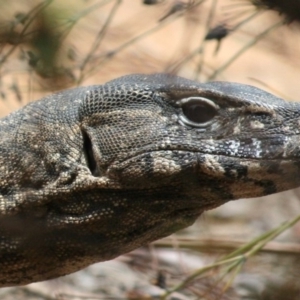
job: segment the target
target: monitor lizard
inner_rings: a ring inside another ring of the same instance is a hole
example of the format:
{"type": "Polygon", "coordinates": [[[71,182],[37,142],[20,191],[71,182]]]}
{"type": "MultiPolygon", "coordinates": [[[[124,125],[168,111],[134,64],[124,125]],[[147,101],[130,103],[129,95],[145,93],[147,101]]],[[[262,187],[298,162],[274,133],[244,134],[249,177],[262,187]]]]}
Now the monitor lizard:
{"type": "Polygon", "coordinates": [[[300,104],[287,102],[255,87],[236,83],[222,82],[199,83],[175,76],[163,74],[149,75],[128,75],[101,85],[75,88],[57,93],[30,104],[0,120],[0,286],[20,285],[57,277],[76,271],[95,262],[108,260],[191,225],[203,212],[235,199],[255,197],[280,192],[300,185],[300,104]]]}

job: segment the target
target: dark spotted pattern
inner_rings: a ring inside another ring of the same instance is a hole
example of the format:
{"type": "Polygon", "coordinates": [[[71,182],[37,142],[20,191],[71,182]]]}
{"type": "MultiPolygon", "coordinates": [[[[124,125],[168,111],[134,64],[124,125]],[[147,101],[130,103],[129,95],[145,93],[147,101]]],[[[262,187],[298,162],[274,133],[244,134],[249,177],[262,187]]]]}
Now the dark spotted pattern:
{"type": "Polygon", "coordinates": [[[220,82],[201,84],[178,77],[159,75],[131,75],[110,82],[104,85],[73,89],[49,96],[22,109],[0,120],[0,285],[5,286],[22,284],[52,278],[73,272],[92,263],[110,259],[172,233],[193,223],[202,212],[234,199],[260,196],[293,188],[299,185],[300,171],[299,138],[300,104],[286,102],[256,88],[239,84],[220,82]],[[207,116],[196,117],[195,112],[202,113],[201,106],[211,113],[207,116]]]}

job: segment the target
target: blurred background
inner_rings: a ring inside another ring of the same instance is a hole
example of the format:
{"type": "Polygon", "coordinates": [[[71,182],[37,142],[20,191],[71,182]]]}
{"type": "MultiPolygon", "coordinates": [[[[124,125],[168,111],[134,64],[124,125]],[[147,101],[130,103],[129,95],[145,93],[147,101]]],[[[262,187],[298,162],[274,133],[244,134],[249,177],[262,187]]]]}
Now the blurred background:
{"type": "MultiPolygon", "coordinates": [[[[203,82],[215,80],[239,82],[257,86],[287,100],[300,101],[300,1],[212,0],[179,1],[173,0],[43,0],[16,0],[11,2],[0,0],[0,117],[44,96],[59,90],[86,85],[99,84],[126,74],[167,72],[203,82]]],[[[247,255],[235,265],[224,265],[204,271],[199,271],[261,235],[300,215],[300,189],[263,198],[234,201],[205,214],[191,227],[170,237],[112,261],[95,265],[69,276],[24,287],[0,289],[0,299],[160,299],[167,289],[175,291],[168,299],[300,299],[300,224],[296,224],[274,239],[255,256],[247,255]],[[185,284],[186,278],[197,271],[200,275],[185,284]]],[[[263,237],[254,243],[264,241],[263,237]]]]}

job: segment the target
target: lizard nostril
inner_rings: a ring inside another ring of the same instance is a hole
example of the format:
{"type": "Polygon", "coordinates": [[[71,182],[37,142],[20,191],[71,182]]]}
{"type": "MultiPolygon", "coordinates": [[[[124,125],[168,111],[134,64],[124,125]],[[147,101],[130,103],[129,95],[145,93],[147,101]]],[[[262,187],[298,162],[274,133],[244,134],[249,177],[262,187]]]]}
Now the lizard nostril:
{"type": "Polygon", "coordinates": [[[84,155],[86,159],[87,165],[92,175],[96,176],[98,172],[97,167],[96,159],[95,159],[92,147],[92,143],[90,138],[87,133],[83,130],[82,129],[83,139],[83,149],[84,155]]]}

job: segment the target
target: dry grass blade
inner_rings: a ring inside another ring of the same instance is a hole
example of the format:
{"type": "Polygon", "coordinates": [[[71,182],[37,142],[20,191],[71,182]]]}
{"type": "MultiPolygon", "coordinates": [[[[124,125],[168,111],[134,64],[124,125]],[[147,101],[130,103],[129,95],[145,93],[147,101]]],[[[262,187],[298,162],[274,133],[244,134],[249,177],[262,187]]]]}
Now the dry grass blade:
{"type": "Polygon", "coordinates": [[[250,49],[253,46],[260,40],[263,38],[272,31],[284,24],[281,20],[263,31],[259,34],[254,37],[251,41],[246,44],[229,59],[222,65],[215,70],[208,78],[208,80],[213,80],[222,72],[227,68],[238,58],[246,51],[250,49]]]}
{"type": "MultiPolygon", "coordinates": [[[[176,241],[181,248],[193,250],[199,252],[215,253],[217,254],[235,250],[245,244],[248,240],[241,240],[228,238],[195,238],[183,238],[177,237],[176,241]]],[[[300,245],[297,243],[284,243],[272,241],[265,245],[265,246],[261,251],[263,252],[277,254],[281,254],[300,255],[300,245]]],[[[155,242],[152,244],[157,248],[174,248],[174,240],[169,238],[165,238],[155,242]]]]}
{"type": "MultiPolygon", "coordinates": [[[[207,272],[218,267],[223,266],[225,267],[225,271],[223,271],[223,277],[233,272],[237,274],[242,264],[249,258],[254,255],[259,251],[270,241],[274,239],[279,235],[296,224],[296,223],[300,221],[300,215],[292,220],[285,223],[274,229],[267,232],[251,241],[238,249],[227,255],[217,261],[194,272],[177,285],[165,293],[165,295],[160,299],[164,300],[165,299],[174,292],[179,290],[185,287],[193,281],[194,279],[204,275],[207,272]],[[238,268],[238,270],[235,269],[238,268]]],[[[232,275],[230,279],[232,281],[232,275]]]]}
{"type": "Polygon", "coordinates": [[[121,0],[117,0],[111,10],[104,24],[100,30],[89,52],[86,56],[83,62],[80,67],[80,74],[78,80],[78,84],[79,84],[83,81],[84,77],[84,71],[87,65],[92,58],[94,54],[98,49],[107,31],[108,26],[109,26],[113,19],[116,12],[120,6],[121,2],[121,0]]]}

